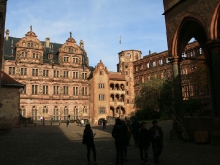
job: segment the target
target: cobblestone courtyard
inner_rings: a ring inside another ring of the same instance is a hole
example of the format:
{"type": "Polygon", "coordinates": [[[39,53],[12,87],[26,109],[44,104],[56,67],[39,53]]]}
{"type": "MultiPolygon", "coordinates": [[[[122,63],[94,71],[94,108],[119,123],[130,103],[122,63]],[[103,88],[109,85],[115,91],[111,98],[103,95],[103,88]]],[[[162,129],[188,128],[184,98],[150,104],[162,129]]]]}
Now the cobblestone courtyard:
{"type": "MultiPolygon", "coordinates": [[[[65,124],[49,126],[51,125],[44,126],[40,125],[35,126],[29,125],[27,127],[19,128],[15,128],[8,134],[0,136],[0,165],[66,165],[87,165],[86,156],[86,147],[82,143],[82,137],[83,127],[80,127],[72,123],[67,128],[65,124]]],[[[171,142],[169,138],[169,133],[172,123],[171,121],[164,121],[159,123],[162,127],[165,135],[164,144],[164,149],[160,161],[160,165],[195,165],[220,164],[220,146],[214,146],[207,144],[200,145],[192,143],[171,142]]],[[[115,152],[114,141],[110,134],[113,126],[111,125],[107,125],[107,129],[103,131],[101,126],[93,126],[92,129],[97,134],[95,137],[95,143],[97,150],[97,159],[100,165],[110,165],[115,163],[115,152]]],[[[128,150],[128,162],[125,162],[125,165],[132,165],[141,164],[139,156],[139,152],[138,148],[134,148],[133,138],[131,141],[132,148],[128,150]]],[[[149,150],[149,163],[153,165],[152,152],[151,147],[149,150]]],[[[151,125],[147,125],[148,129],[151,125]]]]}

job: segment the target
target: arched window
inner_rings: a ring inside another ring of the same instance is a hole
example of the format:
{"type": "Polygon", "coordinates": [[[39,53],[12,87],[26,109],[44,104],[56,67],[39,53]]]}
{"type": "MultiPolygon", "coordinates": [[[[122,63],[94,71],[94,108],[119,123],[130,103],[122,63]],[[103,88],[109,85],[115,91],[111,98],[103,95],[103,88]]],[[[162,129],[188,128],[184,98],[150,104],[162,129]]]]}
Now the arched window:
{"type": "Polygon", "coordinates": [[[74,106],[74,114],[73,119],[76,120],[78,119],[78,107],[76,106],[74,106]]]}
{"type": "Polygon", "coordinates": [[[83,113],[87,113],[87,107],[85,106],[83,106],[83,113]]]}
{"type": "Polygon", "coordinates": [[[43,113],[46,114],[48,113],[48,108],[49,107],[45,106],[43,108],[43,113]]]}
{"type": "Polygon", "coordinates": [[[53,120],[59,120],[59,111],[57,106],[54,106],[53,115],[53,120]]]}
{"type": "Polygon", "coordinates": [[[131,54],[129,53],[128,53],[125,55],[129,58],[131,58],[131,54]]]}
{"type": "Polygon", "coordinates": [[[36,106],[32,106],[32,120],[36,121],[38,116],[37,110],[36,106]]]}
{"type": "Polygon", "coordinates": [[[26,117],[26,108],[23,106],[21,106],[20,111],[20,115],[24,117],[26,117]]]}
{"type": "Polygon", "coordinates": [[[66,105],[64,108],[64,120],[67,120],[68,119],[69,111],[68,107],[66,105]]]}

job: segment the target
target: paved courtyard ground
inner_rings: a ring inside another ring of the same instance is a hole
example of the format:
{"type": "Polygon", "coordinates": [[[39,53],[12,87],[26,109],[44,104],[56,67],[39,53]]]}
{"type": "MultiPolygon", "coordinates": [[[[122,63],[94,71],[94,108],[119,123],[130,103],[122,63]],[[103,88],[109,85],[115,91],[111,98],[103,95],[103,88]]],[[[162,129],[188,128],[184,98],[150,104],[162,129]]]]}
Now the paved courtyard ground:
{"type": "MultiPolygon", "coordinates": [[[[72,123],[67,128],[65,124],[49,126],[51,125],[44,126],[40,125],[34,126],[29,124],[27,127],[15,128],[8,134],[0,136],[0,165],[87,165],[86,154],[86,146],[82,144],[82,137],[83,127],[80,127],[72,123]]],[[[169,132],[172,126],[172,121],[163,121],[159,123],[162,127],[165,135],[164,144],[164,149],[160,159],[160,165],[209,165],[220,164],[220,146],[213,146],[209,144],[202,144],[189,143],[171,142],[169,138],[169,132]]],[[[107,125],[107,129],[103,131],[101,126],[93,126],[92,129],[97,134],[95,137],[95,143],[97,150],[97,159],[100,165],[111,165],[115,163],[115,152],[114,141],[111,135],[112,125],[107,125]]],[[[132,148],[128,152],[128,162],[125,162],[125,165],[136,165],[141,164],[139,156],[139,149],[134,147],[133,139],[131,140],[132,148]]],[[[151,147],[149,150],[149,163],[153,165],[152,152],[151,147]]],[[[149,128],[150,124],[146,126],[149,128]]]]}

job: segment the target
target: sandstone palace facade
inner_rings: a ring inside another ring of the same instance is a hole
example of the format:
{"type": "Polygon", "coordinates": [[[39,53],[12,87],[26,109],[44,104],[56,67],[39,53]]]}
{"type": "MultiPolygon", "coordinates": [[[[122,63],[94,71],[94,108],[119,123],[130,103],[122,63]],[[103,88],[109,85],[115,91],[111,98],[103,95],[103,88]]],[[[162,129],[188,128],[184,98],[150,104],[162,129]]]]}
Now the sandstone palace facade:
{"type": "Polygon", "coordinates": [[[6,30],[6,34],[4,42],[4,50],[3,71],[22,84],[25,84],[25,88],[21,90],[20,101],[20,114],[25,117],[30,117],[34,120],[39,120],[41,116],[44,116],[46,120],[54,119],[52,120],[66,120],[68,115],[70,115],[72,120],[81,119],[88,119],[92,122],[97,122],[98,119],[102,117],[106,118],[107,116],[123,118],[130,115],[134,111],[133,98],[134,100],[133,83],[133,78],[132,63],[135,59],[134,56],[141,57],[141,51],[127,51],[119,53],[119,59],[121,60],[118,66],[119,72],[110,72],[101,61],[98,64],[95,68],[89,66],[89,60],[86,52],[84,49],[84,42],[81,40],[78,46],[71,33],[65,44],[61,44],[50,42],[50,38],[46,38],[46,41],[40,41],[35,33],[33,32],[31,27],[29,32],[22,38],[9,37],[9,30],[6,30]]]}

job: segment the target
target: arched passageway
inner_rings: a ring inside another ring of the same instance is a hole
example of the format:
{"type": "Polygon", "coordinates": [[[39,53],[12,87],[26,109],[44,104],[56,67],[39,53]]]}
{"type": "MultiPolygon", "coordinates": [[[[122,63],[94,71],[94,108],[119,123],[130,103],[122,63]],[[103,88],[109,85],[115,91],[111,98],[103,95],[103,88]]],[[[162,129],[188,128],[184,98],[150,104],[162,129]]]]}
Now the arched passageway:
{"type": "Polygon", "coordinates": [[[175,106],[176,112],[179,117],[183,117],[182,95],[180,69],[180,63],[183,57],[182,53],[185,47],[191,38],[195,38],[198,42],[201,47],[199,51],[203,50],[205,57],[204,61],[208,67],[209,73],[209,84],[211,97],[212,111],[214,116],[220,116],[220,71],[220,49],[219,29],[220,20],[219,15],[219,7],[218,7],[213,18],[213,22],[210,28],[213,33],[212,32],[210,36],[209,30],[205,24],[202,19],[188,16],[183,19],[175,34],[173,39],[170,53],[171,53],[172,58],[170,58],[173,68],[173,73],[175,106]],[[213,40],[210,39],[213,38],[213,40]]]}

